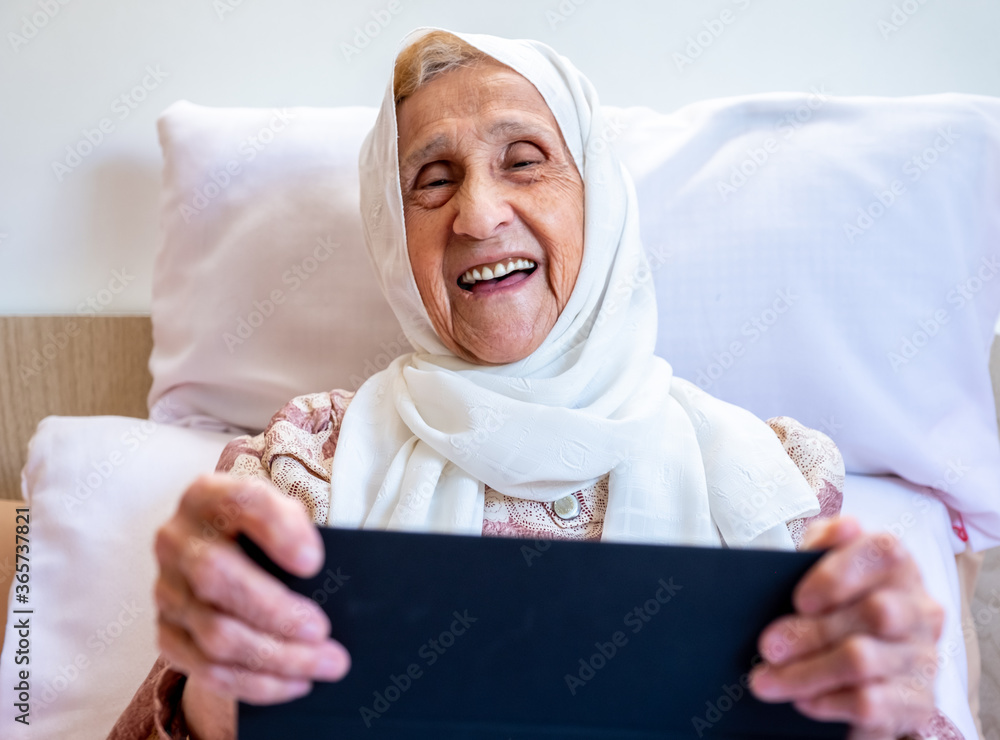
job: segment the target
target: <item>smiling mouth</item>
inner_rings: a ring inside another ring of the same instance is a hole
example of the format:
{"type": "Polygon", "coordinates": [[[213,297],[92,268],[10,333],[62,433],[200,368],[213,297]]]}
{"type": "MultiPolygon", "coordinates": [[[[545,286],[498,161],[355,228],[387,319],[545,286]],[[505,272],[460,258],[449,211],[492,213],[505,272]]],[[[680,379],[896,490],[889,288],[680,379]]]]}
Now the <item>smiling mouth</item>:
{"type": "Polygon", "coordinates": [[[475,293],[490,292],[494,289],[503,285],[512,285],[522,281],[532,274],[537,268],[536,263],[531,260],[521,258],[514,260],[509,260],[505,263],[501,262],[491,265],[483,265],[469,270],[458,278],[458,286],[465,291],[475,293]]]}

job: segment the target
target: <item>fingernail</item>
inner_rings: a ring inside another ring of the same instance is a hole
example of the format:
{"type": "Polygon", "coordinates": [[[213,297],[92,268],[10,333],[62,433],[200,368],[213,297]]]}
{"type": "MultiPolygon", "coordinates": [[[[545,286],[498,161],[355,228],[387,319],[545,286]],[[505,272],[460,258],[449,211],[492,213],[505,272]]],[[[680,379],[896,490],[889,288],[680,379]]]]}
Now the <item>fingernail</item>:
{"type": "Polygon", "coordinates": [[[771,663],[780,663],[785,656],[786,650],[780,637],[773,635],[769,635],[764,639],[761,652],[764,658],[771,663]]]}
{"type": "Polygon", "coordinates": [[[818,597],[815,594],[807,593],[805,594],[800,594],[797,601],[798,610],[802,613],[807,614],[811,614],[819,610],[821,603],[818,597]]]}
{"type": "Polygon", "coordinates": [[[751,687],[754,693],[760,698],[772,698],[780,694],[779,688],[772,680],[772,679],[763,672],[757,672],[751,678],[751,687]]]}
{"type": "Polygon", "coordinates": [[[295,563],[298,569],[305,571],[312,571],[318,569],[322,563],[322,559],[323,555],[319,549],[306,545],[300,546],[295,556],[295,563]]]}
{"type": "Polygon", "coordinates": [[[308,641],[317,641],[323,639],[326,635],[326,627],[324,623],[316,618],[311,618],[303,623],[300,627],[298,632],[300,639],[308,641]]]}
{"type": "Polygon", "coordinates": [[[318,663],[316,675],[317,679],[332,681],[340,680],[347,672],[349,663],[339,650],[335,655],[327,654],[322,657],[318,663]]]}

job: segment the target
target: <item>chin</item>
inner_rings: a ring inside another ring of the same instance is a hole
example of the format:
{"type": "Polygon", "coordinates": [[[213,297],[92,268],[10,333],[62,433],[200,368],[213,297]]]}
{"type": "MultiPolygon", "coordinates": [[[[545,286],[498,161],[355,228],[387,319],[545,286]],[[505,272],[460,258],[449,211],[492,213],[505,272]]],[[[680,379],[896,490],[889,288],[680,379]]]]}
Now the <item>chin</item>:
{"type": "Polygon", "coordinates": [[[466,345],[462,347],[463,352],[460,356],[467,360],[478,364],[495,365],[502,365],[517,362],[529,356],[541,343],[535,341],[533,333],[526,337],[519,337],[513,338],[506,334],[502,337],[498,337],[495,341],[477,342],[472,346],[466,345]]]}

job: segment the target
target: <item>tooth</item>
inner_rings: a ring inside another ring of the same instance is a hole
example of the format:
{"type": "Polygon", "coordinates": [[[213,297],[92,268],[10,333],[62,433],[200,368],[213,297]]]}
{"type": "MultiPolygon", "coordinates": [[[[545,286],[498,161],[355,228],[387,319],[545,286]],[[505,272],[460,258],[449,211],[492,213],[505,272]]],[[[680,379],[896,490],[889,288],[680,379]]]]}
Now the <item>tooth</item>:
{"type": "Polygon", "coordinates": [[[462,281],[467,284],[473,282],[473,277],[472,279],[471,271],[467,271],[462,277],[462,281]]]}
{"type": "Polygon", "coordinates": [[[484,267],[482,270],[482,275],[481,280],[489,280],[494,278],[493,271],[488,267],[484,267]]]}
{"type": "Polygon", "coordinates": [[[506,267],[506,272],[508,273],[512,272],[516,269],[514,261],[509,261],[506,267]]]}
{"type": "Polygon", "coordinates": [[[472,277],[474,281],[481,281],[483,278],[479,270],[474,268],[471,272],[472,277]]]}
{"type": "Polygon", "coordinates": [[[519,258],[516,262],[516,269],[523,269],[526,267],[525,260],[519,258]]]}
{"type": "Polygon", "coordinates": [[[497,263],[494,268],[493,272],[495,277],[501,277],[506,275],[507,271],[505,266],[501,263],[497,263]]]}

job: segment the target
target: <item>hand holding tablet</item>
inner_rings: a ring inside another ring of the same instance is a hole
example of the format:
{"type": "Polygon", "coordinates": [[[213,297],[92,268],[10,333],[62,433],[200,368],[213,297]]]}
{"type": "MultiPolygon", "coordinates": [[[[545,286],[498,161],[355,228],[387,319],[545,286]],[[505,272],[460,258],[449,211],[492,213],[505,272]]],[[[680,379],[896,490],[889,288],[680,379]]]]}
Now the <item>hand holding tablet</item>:
{"type": "Polygon", "coordinates": [[[312,598],[329,616],[333,635],[351,653],[352,671],[338,683],[316,683],[311,694],[281,706],[239,706],[239,737],[244,740],[278,736],[363,738],[556,738],[700,737],[844,738],[846,725],[811,721],[786,704],[763,704],[747,690],[751,668],[761,660],[755,648],[762,629],[780,615],[791,611],[791,590],[822,553],[757,551],[377,532],[321,528],[327,557],[317,576],[306,579],[293,577],[277,568],[245,537],[240,541],[252,556],[294,590],[312,598]]]}

